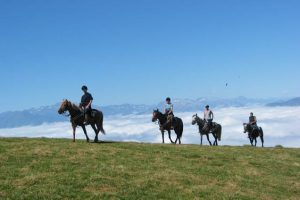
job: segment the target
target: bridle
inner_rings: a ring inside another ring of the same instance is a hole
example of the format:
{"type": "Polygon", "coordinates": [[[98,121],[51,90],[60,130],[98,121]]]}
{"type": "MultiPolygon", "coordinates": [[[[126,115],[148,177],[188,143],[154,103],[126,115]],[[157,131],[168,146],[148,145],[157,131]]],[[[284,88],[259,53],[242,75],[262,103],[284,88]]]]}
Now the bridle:
{"type": "MultiPolygon", "coordinates": [[[[71,105],[67,104],[64,109],[64,111],[62,111],[62,115],[66,117],[70,117],[71,115],[71,121],[74,122],[76,121],[74,120],[76,120],[84,114],[81,112],[79,113],[81,114],[76,115],[73,119],[68,108],[68,107],[71,105]],[[68,114],[66,113],[68,110],[69,113],[68,114]]],[[[71,103],[70,101],[69,103],[71,103]]]]}
{"type": "Polygon", "coordinates": [[[158,112],[156,111],[154,116],[152,117],[154,118],[155,115],[155,121],[153,123],[157,124],[155,125],[160,125],[160,122],[157,116],[158,114],[158,112]]]}

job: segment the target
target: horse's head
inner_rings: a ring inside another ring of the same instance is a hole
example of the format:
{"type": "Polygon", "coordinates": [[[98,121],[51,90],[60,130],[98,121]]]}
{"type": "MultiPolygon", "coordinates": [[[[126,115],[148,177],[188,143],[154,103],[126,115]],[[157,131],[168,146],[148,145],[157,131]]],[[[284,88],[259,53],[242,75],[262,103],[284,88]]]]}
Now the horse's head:
{"type": "Polygon", "coordinates": [[[67,100],[63,100],[63,101],[58,111],[59,114],[62,114],[69,110],[70,105],[71,103],[67,100]]]}
{"type": "Polygon", "coordinates": [[[194,115],[193,116],[192,125],[198,124],[201,129],[205,124],[205,121],[202,119],[196,114],[194,115]]]}
{"type": "Polygon", "coordinates": [[[153,109],[152,122],[156,122],[158,120],[159,116],[160,113],[158,109],[154,110],[153,109]]]}
{"type": "Polygon", "coordinates": [[[244,131],[244,133],[249,132],[250,126],[248,123],[243,123],[244,131]]]}
{"type": "Polygon", "coordinates": [[[192,116],[192,125],[195,125],[199,119],[198,115],[196,114],[192,116]]]}

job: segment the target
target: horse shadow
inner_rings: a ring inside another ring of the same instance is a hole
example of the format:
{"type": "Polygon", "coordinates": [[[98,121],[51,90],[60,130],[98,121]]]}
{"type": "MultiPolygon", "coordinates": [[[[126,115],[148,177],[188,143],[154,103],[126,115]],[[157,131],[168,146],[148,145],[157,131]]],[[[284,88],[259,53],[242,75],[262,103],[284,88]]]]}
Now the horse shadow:
{"type": "Polygon", "coordinates": [[[110,144],[119,143],[121,142],[113,141],[104,141],[98,140],[100,141],[91,141],[88,143],[97,144],[110,144]]]}

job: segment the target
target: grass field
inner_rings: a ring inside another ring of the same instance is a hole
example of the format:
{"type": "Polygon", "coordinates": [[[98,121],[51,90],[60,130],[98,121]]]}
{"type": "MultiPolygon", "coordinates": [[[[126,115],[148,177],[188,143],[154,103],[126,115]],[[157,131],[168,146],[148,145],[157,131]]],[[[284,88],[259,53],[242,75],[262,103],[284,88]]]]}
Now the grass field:
{"type": "Polygon", "coordinates": [[[300,199],[300,149],[271,148],[233,147],[215,147],[191,145],[171,145],[128,143],[88,143],[78,140],[74,143],[66,139],[35,139],[13,138],[0,138],[0,199],[296,199],[300,199]]]}

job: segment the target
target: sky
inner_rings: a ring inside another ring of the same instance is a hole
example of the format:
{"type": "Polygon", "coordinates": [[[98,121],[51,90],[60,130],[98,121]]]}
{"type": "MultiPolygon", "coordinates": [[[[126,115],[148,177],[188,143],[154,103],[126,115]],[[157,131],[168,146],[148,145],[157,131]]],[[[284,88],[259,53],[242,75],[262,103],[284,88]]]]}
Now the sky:
{"type": "Polygon", "coordinates": [[[0,0],[0,90],[2,94],[0,100],[0,111],[15,110],[54,104],[66,98],[78,103],[82,94],[80,89],[83,84],[87,85],[94,98],[94,103],[98,105],[107,105],[127,103],[150,104],[164,100],[167,95],[173,98],[195,98],[209,96],[223,97],[227,98],[241,96],[258,98],[281,97],[299,97],[300,78],[300,1],[296,0],[180,0],[89,0],[85,1],[73,0],[54,0],[50,1],[30,0],[0,0]]]}

